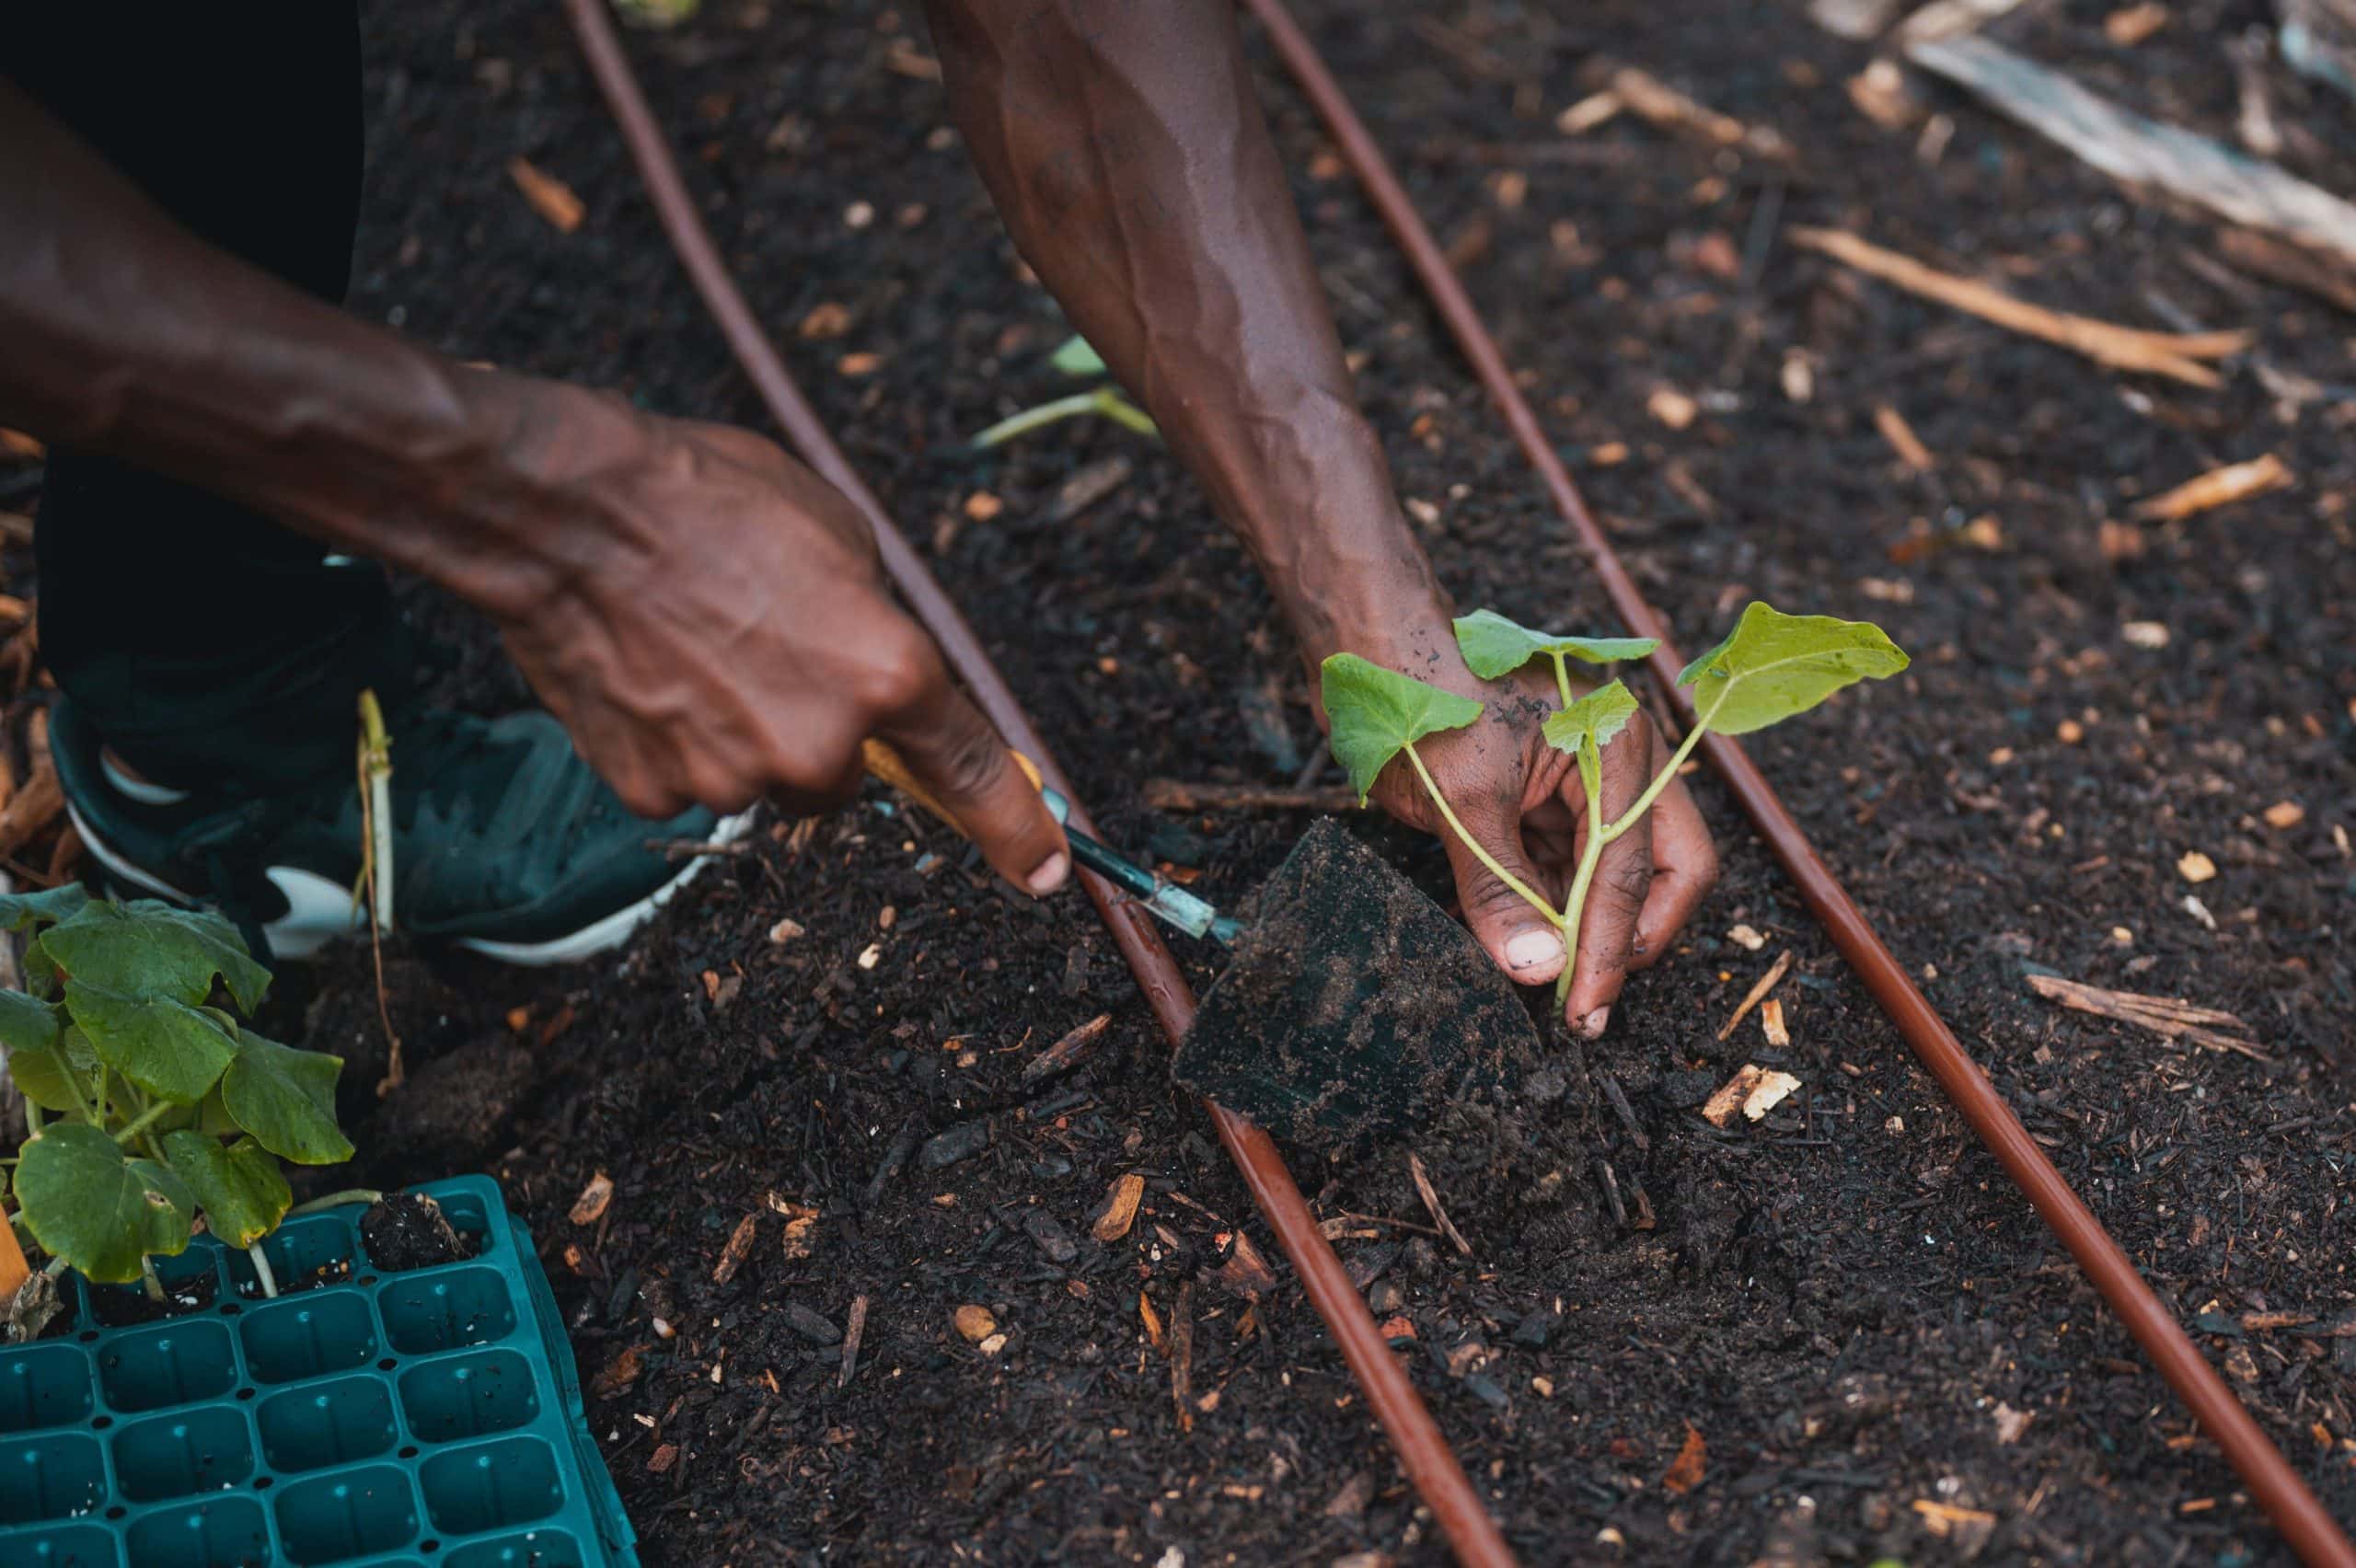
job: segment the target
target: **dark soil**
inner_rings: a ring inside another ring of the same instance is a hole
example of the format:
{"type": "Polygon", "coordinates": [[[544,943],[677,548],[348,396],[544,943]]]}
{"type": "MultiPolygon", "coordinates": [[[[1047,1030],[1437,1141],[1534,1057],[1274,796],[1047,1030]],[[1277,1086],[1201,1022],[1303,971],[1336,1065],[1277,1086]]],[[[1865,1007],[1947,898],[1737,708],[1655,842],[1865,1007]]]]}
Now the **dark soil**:
{"type": "MultiPolygon", "coordinates": [[[[1751,744],[1803,822],[2042,1143],[2341,1518],[2356,1519],[2356,1336],[2318,1332],[2347,1321],[2356,977],[2349,949],[2356,587],[2345,320],[2218,267],[2205,222],[2135,201],[2061,152],[1927,82],[1895,130],[1860,114],[1845,86],[1872,53],[1811,28],[1796,5],[1348,6],[1319,0],[1307,17],[1444,238],[1628,559],[1688,649],[1707,645],[1747,598],[1883,621],[1915,665],[1751,744]],[[2125,377],[1854,277],[1778,239],[1789,223],[1832,224],[2057,306],[2145,327],[2254,327],[2261,344],[2217,392],[2125,377]],[[1560,160],[1552,121],[1609,53],[1785,137],[1789,164],[1687,145],[1623,116],[1560,160]],[[2235,1010],[2266,1059],[2197,1051],[2036,1000],[2029,968],[2235,1010]],[[2132,522],[2138,497],[2270,450],[2298,477],[2287,490],[2174,524],[2132,522]],[[1907,469],[1876,429],[1887,406],[1937,459],[1907,469]],[[1664,388],[1697,400],[1678,429],[1647,412],[1664,388]]],[[[623,959],[545,976],[395,954],[393,1011],[426,1097],[432,1063],[521,1044],[534,1062],[471,1148],[539,1238],[587,1375],[595,1431],[657,1562],[1326,1562],[1357,1551],[1428,1562],[1441,1549],[1235,1178],[1164,1071],[1169,1052],[1083,903],[1015,901],[930,824],[881,797],[719,864],[623,959]],[[1095,1054],[1044,1088],[1018,1078],[1035,1051],[1109,1011],[1095,1054]],[[1148,1178],[1136,1223],[1107,1243],[1088,1226],[1123,1174],[1148,1178]],[[616,1195],[592,1224],[567,1214],[596,1171],[616,1195]],[[1239,1233],[1277,1269],[1251,1300],[1239,1233]],[[1162,1344],[1192,1343],[1182,1407],[1162,1344]]],[[[1706,778],[1727,871],[1675,956],[1633,984],[1604,1042],[1415,1142],[1471,1257],[1436,1238],[1399,1147],[1295,1167],[1460,1453],[1529,1561],[2246,1563],[2285,1558],[2235,1480],[1924,1076],[1706,778]],[[1695,1107],[1746,1060],[1796,1074],[1804,1088],[1759,1124],[1714,1129],[1695,1107]],[[1717,1026],[1781,951],[1789,1046],[1717,1026]]],[[[1278,863],[1307,819],[1241,813],[1161,821],[1138,804],[1149,776],[1286,783],[1316,749],[1303,674],[1265,591],[1163,452],[1103,423],[1067,424],[982,460],[937,456],[992,420],[1068,387],[1045,363],[1068,329],[1014,259],[959,150],[908,9],[711,0],[694,25],[631,46],[730,257],[832,426],[951,585],[1115,840],[1186,860],[1216,901],[1242,899],[1278,863]],[[1068,523],[1044,521],[1067,478],[1116,455],[1131,475],[1068,523]]],[[[664,411],[762,422],[664,246],[551,6],[370,6],[371,182],[354,307],[466,356],[614,386],[664,411]],[[588,221],[564,236],[533,214],[506,173],[519,154],[574,187],[588,221]]],[[[1610,630],[1600,596],[1298,98],[1272,75],[1265,92],[1364,394],[1451,590],[1524,619],[1610,630]]],[[[2133,52],[2102,42],[2103,6],[2041,6],[2024,42],[2102,56],[2114,95],[2231,117],[2222,37],[2259,8],[2195,0],[2133,52]]],[[[306,1043],[348,1052],[363,1104],[383,1053],[364,951],[328,970],[306,1043]]],[[[448,689],[491,708],[525,699],[479,628],[419,597],[463,654],[448,689]]],[[[1366,819],[1353,825],[1429,889],[1446,886],[1437,847],[1366,819]]],[[[2347,190],[2356,166],[2336,128],[2300,146],[2300,167],[2347,190]]],[[[2279,111],[2323,123],[2345,110],[2286,84],[2279,111]]],[[[379,1151],[375,1180],[447,1174],[379,1151]]]]}
{"type": "Polygon", "coordinates": [[[387,1194],[364,1211],[360,1223],[361,1237],[369,1258],[382,1273],[401,1273],[460,1261],[474,1255],[476,1250],[452,1225],[436,1201],[426,1194],[394,1193],[387,1194]]]}
{"type": "Polygon", "coordinates": [[[1258,894],[1224,971],[1203,993],[1199,1012],[1173,1060],[1172,1076],[1182,1086],[1243,1113],[1276,1135],[1321,1152],[1356,1150],[1424,1127],[1449,1103],[1509,1092],[1536,1063],[1540,1042],[1522,997],[1461,925],[1332,818],[1314,822],[1258,894]]]}

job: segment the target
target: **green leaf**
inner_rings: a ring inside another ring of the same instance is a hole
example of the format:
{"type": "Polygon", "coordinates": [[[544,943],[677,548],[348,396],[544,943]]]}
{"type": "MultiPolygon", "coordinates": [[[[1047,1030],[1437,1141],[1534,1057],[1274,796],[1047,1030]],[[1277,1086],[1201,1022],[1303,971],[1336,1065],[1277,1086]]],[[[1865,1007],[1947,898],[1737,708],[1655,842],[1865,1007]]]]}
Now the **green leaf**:
{"type": "Polygon", "coordinates": [[[222,1102],[234,1120],[274,1155],[306,1165],[331,1164],[351,1159],[354,1147],[338,1127],[333,1091],[343,1062],[336,1056],[288,1047],[245,1030],[237,1042],[236,1056],[222,1078],[222,1102]]]}
{"type": "Polygon", "coordinates": [[[1639,638],[1597,638],[1545,632],[1527,628],[1485,607],[1453,621],[1458,644],[1468,666],[1483,679],[1499,679],[1537,657],[1559,654],[1593,663],[1644,658],[1658,646],[1657,640],[1639,638]]]}
{"type": "Polygon", "coordinates": [[[167,1134],[161,1142],[167,1164],[186,1182],[205,1216],[209,1231],[227,1244],[243,1250],[274,1230],[293,1205],[293,1195],[275,1158],[249,1136],[225,1147],[216,1139],[190,1130],[167,1134]]]}
{"type": "Polygon", "coordinates": [[[210,1012],[171,999],[126,995],[75,975],[65,984],[65,1007],[99,1057],[146,1094],[190,1105],[201,1100],[231,1063],[237,1043],[210,1012]]]}
{"type": "Polygon", "coordinates": [[[42,934],[39,946],[66,975],[123,995],[141,998],[168,997],[194,1007],[206,1001],[217,975],[243,1011],[250,1016],[269,985],[270,973],[251,958],[233,925],[214,914],[179,909],[154,899],[120,905],[95,901],[42,934]]]}
{"type": "Polygon", "coordinates": [[[1330,725],[1330,747],[1364,801],[1383,767],[1406,745],[1431,733],[1465,727],[1480,717],[1484,705],[1375,664],[1354,654],[1341,653],[1326,657],[1322,665],[1322,695],[1330,725]]]}
{"type": "Polygon", "coordinates": [[[41,1248],[98,1283],[128,1284],[140,1279],[143,1256],[179,1254],[189,1243],[195,1198],[179,1176],[151,1159],[127,1159],[111,1136],[84,1124],[60,1122],[24,1143],[16,1177],[16,1192],[27,1223],[41,1248]]]}
{"type": "Polygon", "coordinates": [[[1550,716],[1542,727],[1544,738],[1558,750],[1577,755],[1584,742],[1592,741],[1599,753],[1617,737],[1638,709],[1638,703],[1623,681],[1615,679],[1550,716]]]}
{"type": "Polygon", "coordinates": [[[7,1064],[9,1076],[28,1100],[50,1112],[87,1113],[95,1098],[96,1086],[91,1077],[97,1064],[76,1030],[56,1044],[40,1049],[10,1048],[7,1064]],[[73,1048],[77,1042],[83,1049],[73,1048]]]}
{"type": "Polygon", "coordinates": [[[1100,355],[1083,337],[1075,335],[1057,348],[1051,356],[1051,363],[1057,371],[1068,376],[1079,377],[1103,375],[1107,368],[1100,355]]]}
{"type": "Polygon", "coordinates": [[[0,928],[18,933],[67,919],[90,902],[87,892],[80,882],[67,882],[56,887],[34,893],[0,896],[0,928]]]}
{"type": "Polygon", "coordinates": [[[1679,685],[1693,687],[1695,709],[1712,731],[1739,735],[1765,728],[1816,706],[1844,686],[1865,678],[1884,678],[1907,669],[1910,660],[1877,626],[1821,616],[1788,617],[1760,601],[1746,607],[1734,631],[1715,648],[1692,662],[1680,675],[1679,685]]]}
{"type": "Polygon", "coordinates": [[[43,1050],[54,1044],[62,1026],[53,1005],[18,991],[0,989],[0,1046],[9,1052],[43,1050]]]}

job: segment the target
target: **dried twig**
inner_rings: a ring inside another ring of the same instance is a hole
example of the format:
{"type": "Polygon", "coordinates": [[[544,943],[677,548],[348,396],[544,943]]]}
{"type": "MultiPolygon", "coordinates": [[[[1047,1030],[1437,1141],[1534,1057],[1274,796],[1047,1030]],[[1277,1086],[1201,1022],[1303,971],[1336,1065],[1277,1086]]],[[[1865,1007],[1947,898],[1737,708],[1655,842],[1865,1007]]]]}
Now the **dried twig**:
{"type": "Polygon", "coordinates": [[[2183,334],[2136,329],[2030,304],[1985,283],[1942,271],[1842,231],[1800,226],[1785,231],[1790,241],[1918,295],[1934,300],[2024,335],[2061,345],[2111,368],[2165,375],[2198,386],[2213,387],[2223,385],[2216,370],[2198,361],[2225,357],[2248,348],[2252,335],[2241,330],[2183,334]]]}
{"type": "Polygon", "coordinates": [[[2271,163],[2246,156],[2204,136],[2128,111],[2089,91],[2072,78],[1980,37],[1910,42],[1906,53],[1914,63],[1978,94],[2001,112],[2062,145],[2093,167],[2133,188],[2155,188],[2249,226],[2271,231],[2350,259],[2356,259],[2356,206],[2271,163]]]}
{"type": "Polygon", "coordinates": [[[1172,1397],[1179,1428],[1182,1433],[1191,1433],[1194,1413],[1191,1394],[1194,1328],[1192,1309],[1193,1282],[1181,1281],[1168,1330],[1172,1397]]]}
{"type": "Polygon", "coordinates": [[[2240,1054],[2262,1063],[2272,1059],[2241,1035],[2247,1028],[2235,1014],[2196,1006],[2186,1001],[2101,988],[2062,977],[2031,973],[2026,976],[2029,987],[2038,995],[2071,1009],[2123,1022],[2172,1038],[2183,1039],[2210,1049],[2240,1054]]]}
{"type": "Polygon", "coordinates": [[[1099,1015],[1074,1028],[1023,1066],[1019,1076],[1022,1084],[1032,1084],[1076,1066],[1110,1026],[1112,1014],[1099,1015]]]}
{"type": "Polygon", "coordinates": [[[1419,1156],[1411,1151],[1409,1155],[1410,1174],[1426,1206],[1441,1233],[1452,1243],[1462,1256],[1472,1256],[1472,1248],[1447,1216],[1435,1188],[1419,1156]]]}
{"type": "Polygon", "coordinates": [[[1759,156],[1774,158],[1789,157],[1793,150],[1789,143],[1774,129],[1750,125],[1702,104],[1637,67],[1621,66],[1611,72],[1607,88],[1626,110],[1657,128],[1696,138],[1715,146],[1740,147],[1759,156]]]}
{"type": "Polygon", "coordinates": [[[1727,1040],[1742,1020],[1774,987],[1791,968],[1794,962],[1794,951],[1786,949],[1770,969],[1750,989],[1734,1013],[1715,1037],[1721,1042],[1727,1040]]]}
{"type": "Polygon", "coordinates": [[[560,233],[571,235],[580,227],[585,213],[583,202],[565,182],[544,172],[521,156],[511,158],[507,168],[513,181],[539,215],[560,233]]]}
{"type": "Polygon", "coordinates": [[[2288,486],[2293,481],[2292,472],[2275,455],[2269,453],[2258,458],[2213,469],[2133,507],[2131,514],[2142,520],[2175,521],[2288,486]]]}
{"type": "Polygon", "coordinates": [[[2223,229],[2216,237],[2219,255],[2235,269],[2308,294],[2346,313],[2356,315],[2356,276],[2341,264],[2307,248],[2244,228],[2223,229]]]}

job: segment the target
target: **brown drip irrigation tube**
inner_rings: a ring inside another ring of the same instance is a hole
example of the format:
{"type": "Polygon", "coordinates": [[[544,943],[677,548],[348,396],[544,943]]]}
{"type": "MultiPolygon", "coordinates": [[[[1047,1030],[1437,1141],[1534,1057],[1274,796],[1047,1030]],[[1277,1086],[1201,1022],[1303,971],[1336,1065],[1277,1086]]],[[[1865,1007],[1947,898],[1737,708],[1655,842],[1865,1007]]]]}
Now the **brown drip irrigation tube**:
{"type": "MultiPolygon", "coordinates": [[[[1700,746],[1841,951],[1974,1130],[2071,1252],[2154,1364],[2221,1447],[2287,1540],[2308,1564],[2339,1568],[2356,1566],[2356,1549],[2142,1279],[2129,1257],[2077,1196],[1882,941],[1738,743],[1712,732],[1700,746]]],[[[1578,541],[1631,632],[1661,640],[1648,664],[1690,723],[1692,702],[1675,682],[1683,661],[1590,514],[1452,269],[1313,46],[1276,0],[1242,0],[1265,26],[1281,60],[1318,111],[1578,541]]]]}
{"type": "MultiPolygon", "coordinates": [[[[1045,745],[965,621],[867,488],[795,386],[714,248],[605,13],[605,0],[566,0],[567,14],[680,259],[770,413],[811,467],[860,507],[873,525],[885,571],[1006,742],[1036,761],[1048,781],[1072,801],[1071,825],[1086,833],[1093,827],[1045,745]]],[[[1267,1134],[1215,1102],[1204,1101],[1216,1130],[1399,1456],[1402,1465],[1461,1562],[1479,1568],[1510,1568],[1516,1560],[1439,1429],[1380,1335],[1361,1295],[1354,1288],[1267,1134]]],[[[1138,905],[1092,873],[1078,872],[1169,1039],[1177,1043],[1195,1016],[1194,997],[1157,932],[1138,905]]]]}

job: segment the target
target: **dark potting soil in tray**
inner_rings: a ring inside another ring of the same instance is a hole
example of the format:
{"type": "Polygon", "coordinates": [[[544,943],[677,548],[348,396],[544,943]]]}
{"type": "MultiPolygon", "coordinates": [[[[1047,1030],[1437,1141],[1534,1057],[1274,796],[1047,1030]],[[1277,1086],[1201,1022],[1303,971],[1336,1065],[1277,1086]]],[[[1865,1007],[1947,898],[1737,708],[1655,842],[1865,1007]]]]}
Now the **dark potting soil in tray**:
{"type": "MultiPolygon", "coordinates": [[[[1934,162],[1853,108],[1843,84],[1872,57],[1810,27],[1726,4],[1309,10],[1334,63],[1443,236],[1639,579],[1691,651],[1749,598],[1871,617],[1917,656],[1904,680],[1852,695],[1750,744],[1864,905],[2073,1182],[2341,1517],[2356,1518],[2356,1339],[2316,1332],[2347,1321],[2355,543],[2345,404],[2281,401],[2238,369],[2220,392],[2115,376],[1790,248],[1776,225],[1832,223],[2041,301],[2138,326],[2255,326],[2278,369],[2328,386],[2346,381],[2346,324],[2302,296],[2217,280],[2200,224],[2140,205],[2025,133],[1937,88],[1923,90],[1954,128],[1934,162]],[[1582,163],[1515,162],[1607,52],[1773,127],[1800,151],[1789,166],[1728,164],[1627,118],[1582,163]],[[2057,1009],[2027,994],[2030,968],[2234,1009],[2267,1060],[2186,1048],[2057,1009]],[[2175,524],[2131,524],[2135,500],[2222,463],[2274,451],[2299,482],[2261,501],[2175,524]],[[1901,468],[1875,428],[1888,405],[1937,465],[1901,468]],[[1664,386],[1707,400],[1672,431],[1646,411],[1664,386]],[[2194,885],[2177,862],[2200,849],[2219,868],[2194,885]]],[[[1197,1113],[1116,956],[1079,901],[1032,906],[993,886],[929,824],[882,797],[713,867],[628,956],[546,976],[393,952],[393,1008],[413,1080],[358,1132],[369,1180],[448,1170],[460,1127],[546,1249],[587,1378],[593,1423],[652,1554],[684,1564],[816,1560],[1318,1562],[1372,1551],[1436,1561],[1436,1538],[1197,1113]],[[1191,1329],[1185,1429],[1140,1312],[1191,1329]],[[1086,1020],[1113,1022],[1080,1066],[1045,1084],[1020,1068],[1086,1020]],[[1142,1208],[1119,1240],[1089,1229],[1125,1174],[1147,1179],[1142,1208]],[[1235,1231],[1278,1275],[1254,1302],[1228,1284],[1235,1231]],[[600,1218],[567,1213],[595,1172],[616,1195],[600,1218]],[[987,1309],[994,1337],[969,1343],[952,1322],[961,1306],[987,1309]],[[855,1358],[845,1348],[855,1299],[867,1303],[855,1358]]],[[[2281,1562],[2285,1555],[2132,1345],[1913,1063],[1726,803],[1702,778],[1726,870],[1679,950],[1631,985],[1608,1037],[1555,1060],[1511,1104],[1465,1111],[1414,1143],[1470,1258],[1438,1234],[1394,1147],[1295,1163],[1426,1396],[1530,1562],[2281,1562]],[[1804,1087],[1758,1124],[1706,1124],[1701,1100],[1747,1060],[1804,1087]],[[1785,948],[1796,963],[1778,992],[1792,1043],[1769,1046],[1754,1020],[1715,1039],[1741,995],[1785,948]],[[1698,1442],[1697,1485],[1665,1485],[1673,1459],[1698,1442]]],[[[711,1],[692,26],[632,36],[725,250],[848,447],[945,576],[1111,836],[1184,859],[1207,896],[1246,895],[1307,820],[1259,813],[1160,817],[1141,807],[1149,776],[1285,782],[1314,750],[1307,684],[1265,591],[1164,454],[1109,426],[1063,426],[983,463],[937,455],[994,418],[1070,387],[1044,361],[1066,334],[1016,265],[952,138],[936,87],[904,67],[928,48],[906,8],[711,1]],[[1066,525],[1043,521],[1057,488],[1091,463],[1134,466],[1111,496],[1066,525]],[[848,312],[840,336],[803,339],[797,326],[823,302],[848,312]],[[965,502],[986,489],[1004,510],[976,522],[965,502]]],[[[758,423],[760,415],[669,259],[625,160],[548,6],[370,6],[372,164],[356,308],[468,356],[619,387],[653,409],[758,423]],[[520,199],[505,168],[514,155],[564,179],[587,204],[561,236],[520,199]]],[[[1564,626],[1608,628],[1600,596],[1300,105],[1266,93],[1368,403],[1463,603],[1564,626]]],[[[2201,83],[2172,91],[2232,101],[2216,30],[2239,10],[2189,6],[2139,52],[2108,52],[2132,81],[2201,83]]],[[[307,1043],[348,1052],[362,1111],[383,1052],[364,951],[324,974],[307,1043]]],[[[493,641],[429,594],[418,610],[462,651],[449,688],[499,708],[524,699],[493,641]]],[[[1431,891],[1447,886],[1436,846],[1365,818],[1351,825],[1431,891]]],[[[2301,167],[2343,190],[2356,183],[2334,137],[2301,167]]],[[[2042,19],[2101,52],[2099,7],[2042,19]]]]}

